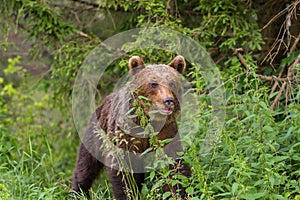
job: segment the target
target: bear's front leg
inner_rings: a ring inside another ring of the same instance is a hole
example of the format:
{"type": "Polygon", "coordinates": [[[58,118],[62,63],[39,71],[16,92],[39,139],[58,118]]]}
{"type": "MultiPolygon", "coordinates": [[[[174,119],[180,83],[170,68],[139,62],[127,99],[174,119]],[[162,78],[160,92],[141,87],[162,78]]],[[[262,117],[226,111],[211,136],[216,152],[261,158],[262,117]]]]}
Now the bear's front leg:
{"type": "MultiPolygon", "coordinates": [[[[179,174],[183,175],[187,177],[190,177],[191,175],[190,166],[188,164],[182,163],[184,162],[180,159],[179,159],[177,160],[176,160],[174,165],[169,166],[170,170],[172,170],[175,174],[179,174]]],[[[183,199],[185,199],[186,195],[185,189],[181,184],[177,184],[172,187],[168,186],[167,190],[170,191],[171,189],[172,193],[176,193],[176,191],[179,191],[179,196],[183,199]]],[[[171,174],[171,178],[172,180],[172,176],[171,174]]]]}
{"type": "Polygon", "coordinates": [[[113,189],[114,197],[115,195],[116,200],[127,200],[126,191],[125,183],[123,182],[124,178],[122,174],[122,173],[117,170],[113,169],[109,167],[105,167],[108,176],[113,189]]]}
{"type": "Polygon", "coordinates": [[[86,148],[83,143],[80,146],[75,170],[72,181],[72,188],[74,192],[78,193],[83,192],[88,198],[89,196],[89,190],[94,180],[98,175],[100,170],[103,165],[95,158],[94,158],[86,148]]]}
{"type": "MultiPolygon", "coordinates": [[[[176,154],[179,152],[183,152],[183,150],[180,139],[179,134],[176,134],[176,135],[171,142],[164,147],[164,150],[165,152],[168,156],[173,158],[175,162],[174,164],[169,166],[170,170],[171,170],[175,173],[183,175],[187,177],[189,177],[191,176],[191,172],[189,164],[185,164],[182,159],[179,159],[179,156],[176,154]]],[[[182,185],[178,184],[172,187],[167,185],[166,187],[165,185],[165,190],[169,191],[173,191],[171,192],[175,194],[178,189],[179,191],[180,196],[183,200],[186,195],[185,189],[182,185]]],[[[172,179],[172,175],[170,178],[172,179]]]]}
{"type": "Polygon", "coordinates": [[[107,174],[108,176],[113,189],[114,197],[115,195],[116,200],[127,200],[129,195],[129,191],[132,191],[132,187],[136,187],[129,184],[133,184],[127,181],[128,176],[132,176],[136,183],[137,189],[140,190],[143,182],[144,180],[144,173],[124,174],[129,172],[120,172],[119,170],[113,169],[109,167],[106,167],[107,174]]]}

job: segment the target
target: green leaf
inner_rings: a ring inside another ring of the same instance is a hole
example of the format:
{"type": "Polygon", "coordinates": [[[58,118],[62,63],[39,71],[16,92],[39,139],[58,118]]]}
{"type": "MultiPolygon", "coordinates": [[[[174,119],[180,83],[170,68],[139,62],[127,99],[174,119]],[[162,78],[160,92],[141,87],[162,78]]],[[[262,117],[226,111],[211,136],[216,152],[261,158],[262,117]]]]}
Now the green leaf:
{"type": "Polygon", "coordinates": [[[144,151],[140,156],[143,156],[149,152],[150,152],[154,149],[151,147],[150,147],[144,151]]]}
{"type": "Polygon", "coordinates": [[[168,138],[166,139],[165,139],[161,141],[163,143],[161,144],[166,144],[174,140],[172,139],[174,138],[168,138]]]}
{"type": "Polygon", "coordinates": [[[259,105],[263,108],[267,110],[269,110],[268,105],[267,107],[266,103],[261,101],[260,103],[259,101],[259,105]]]}
{"type": "Polygon", "coordinates": [[[255,114],[252,114],[248,116],[242,120],[241,121],[241,122],[245,122],[248,121],[256,116],[255,114]]]}
{"type": "Polygon", "coordinates": [[[195,194],[194,193],[194,188],[192,187],[188,187],[187,189],[186,187],[186,192],[191,195],[195,194]]]}
{"type": "Polygon", "coordinates": [[[290,158],[288,157],[290,156],[278,156],[274,157],[271,161],[273,162],[271,163],[275,163],[283,161],[290,158]]]}
{"type": "Polygon", "coordinates": [[[293,52],[290,56],[281,60],[280,67],[284,67],[286,65],[291,65],[297,56],[299,55],[300,51],[300,50],[293,52]]]}
{"type": "Polygon", "coordinates": [[[241,197],[247,200],[254,200],[259,199],[265,196],[265,194],[266,196],[268,192],[264,191],[266,192],[262,192],[251,194],[241,195],[241,197]]]}
{"type": "Polygon", "coordinates": [[[151,182],[152,180],[153,182],[153,180],[155,176],[155,171],[151,171],[149,177],[151,182]]]}
{"type": "Polygon", "coordinates": [[[142,95],[138,96],[138,99],[150,100],[150,99],[144,96],[140,96],[142,95]]]}
{"type": "Polygon", "coordinates": [[[264,184],[264,180],[259,180],[255,182],[254,185],[255,186],[265,185],[264,184]]]}
{"type": "Polygon", "coordinates": [[[126,114],[127,115],[128,115],[137,108],[133,107],[127,111],[126,114]]]}
{"type": "Polygon", "coordinates": [[[264,126],[263,129],[264,132],[272,132],[275,130],[270,126],[264,126]]]}
{"type": "Polygon", "coordinates": [[[236,195],[236,192],[238,188],[239,184],[238,183],[234,183],[232,186],[232,187],[231,191],[232,195],[236,195]]]}
{"type": "Polygon", "coordinates": [[[272,177],[269,177],[269,180],[272,187],[275,185],[275,180],[274,176],[270,176],[272,177]]]}
{"type": "Polygon", "coordinates": [[[229,178],[232,173],[234,172],[235,168],[233,167],[231,167],[228,171],[226,178],[229,178]]]}
{"type": "Polygon", "coordinates": [[[166,199],[171,196],[172,193],[168,191],[169,192],[165,192],[163,195],[163,199],[166,199]]]}
{"type": "Polygon", "coordinates": [[[233,117],[235,118],[232,118],[226,122],[226,125],[228,125],[232,123],[233,121],[237,120],[237,117],[233,117]]]}

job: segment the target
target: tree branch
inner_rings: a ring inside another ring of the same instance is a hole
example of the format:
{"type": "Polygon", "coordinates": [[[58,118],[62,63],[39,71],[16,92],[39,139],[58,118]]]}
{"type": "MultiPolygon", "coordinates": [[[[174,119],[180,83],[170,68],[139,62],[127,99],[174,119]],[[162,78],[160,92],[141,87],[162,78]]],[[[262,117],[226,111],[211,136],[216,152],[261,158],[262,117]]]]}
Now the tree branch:
{"type": "Polygon", "coordinates": [[[244,51],[243,50],[242,48],[236,48],[232,47],[232,49],[235,56],[236,54],[238,58],[242,64],[246,69],[248,71],[250,70],[249,65],[248,67],[247,62],[244,58],[240,52],[240,51],[244,51]]]}
{"type": "MultiPolygon", "coordinates": [[[[300,60],[300,54],[299,54],[292,65],[288,68],[288,71],[286,79],[281,87],[279,91],[270,108],[270,110],[274,110],[275,105],[277,104],[280,99],[281,96],[288,83],[290,84],[290,81],[295,79],[299,77],[300,77],[299,75],[295,76],[294,77],[293,72],[300,60]]],[[[286,95],[287,97],[287,94],[286,95]]],[[[287,99],[286,100],[287,102],[287,99]]]]}
{"type": "Polygon", "coordinates": [[[300,39],[300,33],[299,33],[294,42],[290,50],[290,53],[294,52],[294,50],[295,50],[298,43],[300,39]]]}
{"type": "MultiPolygon", "coordinates": [[[[270,81],[274,81],[273,80],[282,82],[286,81],[290,81],[296,79],[300,77],[300,75],[293,76],[293,71],[298,63],[299,63],[300,59],[300,53],[297,58],[295,60],[292,66],[290,66],[288,70],[288,74],[286,78],[281,78],[282,75],[284,70],[282,69],[280,72],[278,77],[274,76],[267,76],[258,74],[257,76],[258,78],[270,81]]],[[[241,48],[235,49],[237,48],[232,48],[232,51],[233,49],[235,56],[236,54],[238,58],[244,67],[248,70],[250,69],[245,59],[241,53],[239,52],[243,50],[241,48]]]]}
{"type": "Polygon", "coordinates": [[[300,54],[299,54],[292,65],[289,67],[287,75],[287,78],[292,79],[294,75],[293,76],[293,72],[300,60],[300,54]]]}
{"type": "Polygon", "coordinates": [[[281,76],[275,77],[277,76],[271,76],[257,75],[258,78],[270,81],[274,81],[273,80],[278,82],[282,82],[294,80],[298,78],[300,78],[300,75],[293,76],[292,78],[287,78],[289,77],[283,78],[279,77],[281,76]]]}
{"type": "Polygon", "coordinates": [[[279,101],[282,94],[287,84],[287,82],[284,82],[279,91],[270,108],[270,110],[272,110],[273,111],[275,106],[278,102],[279,101]]]}
{"type": "MultiPolygon", "coordinates": [[[[289,53],[295,52],[293,51],[295,50],[298,43],[300,39],[300,33],[299,33],[292,46],[289,53]]],[[[270,95],[273,94],[278,84],[278,79],[275,79],[275,82],[271,90],[270,95]]],[[[281,78],[284,71],[286,67],[285,65],[284,68],[283,66],[278,76],[278,78],[281,78]]],[[[295,78],[299,78],[299,75],[295,77],[295,78]]],[[[285,81],[287,80],[282,80],[285,81]]]]}
{"type": "MultiPolygon", "coordinates": [[[[283,92],[286,88],[289,82],[290,85],[290,81],[300,78],[300,75],[294,75],[294,70],[299,62],[300,60],[300,53],[296,58],[292,65],[288,68],[287,76],[285,78],[281,78],[284,71],[284,68],[282,68],[280,72],[278,77],[274,76],[267,76],[258,74],[256,77],[262,79],[269,81],[276,81],[272,88],[271,93],[272,94],[275,90],[278,84],[278,82],[284,82],[275,98],[270,107],[270,110],[274,110],[275,105],[278,103],[283,92]]],[[[238,58],[244,67],[248,70],[250,70],[249,66],[248,66],[246,61],[243,56],[243,55],[239,52],[243,50],[241,48],[235,49],[237,48],[232,48],[233,51],[235,55],[237,55],[238,58]]],[[[287,100],[287,93],[286,95],[286,102],[287,100]]],[[[298,43],[298,41],[295,41],[295,43],[298,43]]],[[[300,35],[300,33],[298,37],[299,39],[300,35]]]]}
{"type": "MultiPolygon", "coordinates": [[[[278,83],[278,82],[276,79],[275,82],[271,90],[270,95],[273,94],[277,87],[278,83]]],[[[278,78],[281,78],[283,74],[284,70],[286,67],[284,66],[281,70],[278,76],[278,78]]]]}

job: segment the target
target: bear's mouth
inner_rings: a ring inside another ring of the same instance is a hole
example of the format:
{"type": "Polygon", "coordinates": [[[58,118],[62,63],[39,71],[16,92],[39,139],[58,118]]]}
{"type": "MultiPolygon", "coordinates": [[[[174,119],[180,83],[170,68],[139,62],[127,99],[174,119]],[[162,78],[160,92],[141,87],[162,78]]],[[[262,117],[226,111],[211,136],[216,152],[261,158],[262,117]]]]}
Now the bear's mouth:
{"type": "Polygon", "coordinates": [[[158,110],[160,114],[164,115],[168,115],[172,114],[173,110],[172,112],[172,109],[168,108],[170,109],[162,109],[158,110]]]}
{"type": "Polygon", "coordinates": [[[164,108],[161,107],[160,107],[153,109],[153,108],[147,113],[151,115],[154,117],[154,116],[158,117],[164,115],[162,116],[167,116],[172,114],[173,113],[173,109],[171,108],[162,107],[164,108]]]}

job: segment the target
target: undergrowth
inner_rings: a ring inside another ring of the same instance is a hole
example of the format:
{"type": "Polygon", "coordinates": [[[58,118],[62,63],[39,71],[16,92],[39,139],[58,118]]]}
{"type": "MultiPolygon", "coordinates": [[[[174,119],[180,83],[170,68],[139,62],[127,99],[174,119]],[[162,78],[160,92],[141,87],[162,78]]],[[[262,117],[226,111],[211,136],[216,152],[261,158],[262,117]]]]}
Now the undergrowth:
{"type": "MultiPolygon", "coordinates": [[[[248,199],[300,199],[300,107],[299,103],[300,97],[299,86],[294,90],[298,90],[285,108],[278,107],[274,112],[270,110],[268,91],[266,87],[260,87],[260,81],[252,77],[243,89],[243,92],[237,92],[231,87],[227,87],[227,115],[220,140],[211,151],[206,154],[200,154],[207,130],[211,123],[212,113],[204,98],[200,98],[199,109],[196,120],[199,121],[199,128],[192,141],[188,138],[182,137],[188,146],[184,159],[191,164],[192,176],[188,180],[180,177],[173,183],[169,178],[169,170],[164,169],[149,173],[141,193],[142,199],[170,199],[170,193],[161,191],[161,186],[166,182],[173,184],[180,182],[186,186],[189,199],[248,199]]],[[[1,133],[0,158],[0,199],[70,199],[71,183],[71,178],[74,167],[79,140],[72,125],[71,112],[62,114],[49,103],[49,95],[39,89],[32,90],[32,87],[37,85],[23,69],[18,67],[18,57],[10,61],[4,77],[0,78],[1,89],[0,98],[0,129],[1,133]],[[21,80],[17,86],[13,81],[16,78],[21,80]]],[[[111,188],[105,173],[101,173],[100,178],[96,181],[91,190],[91,199],[113,199],[111,188]]],[[[232,79],[227,85],[237,84],[238,80],[232,79]]],[[[183,126],[190,126],[186,122],[183,126]]]]}

